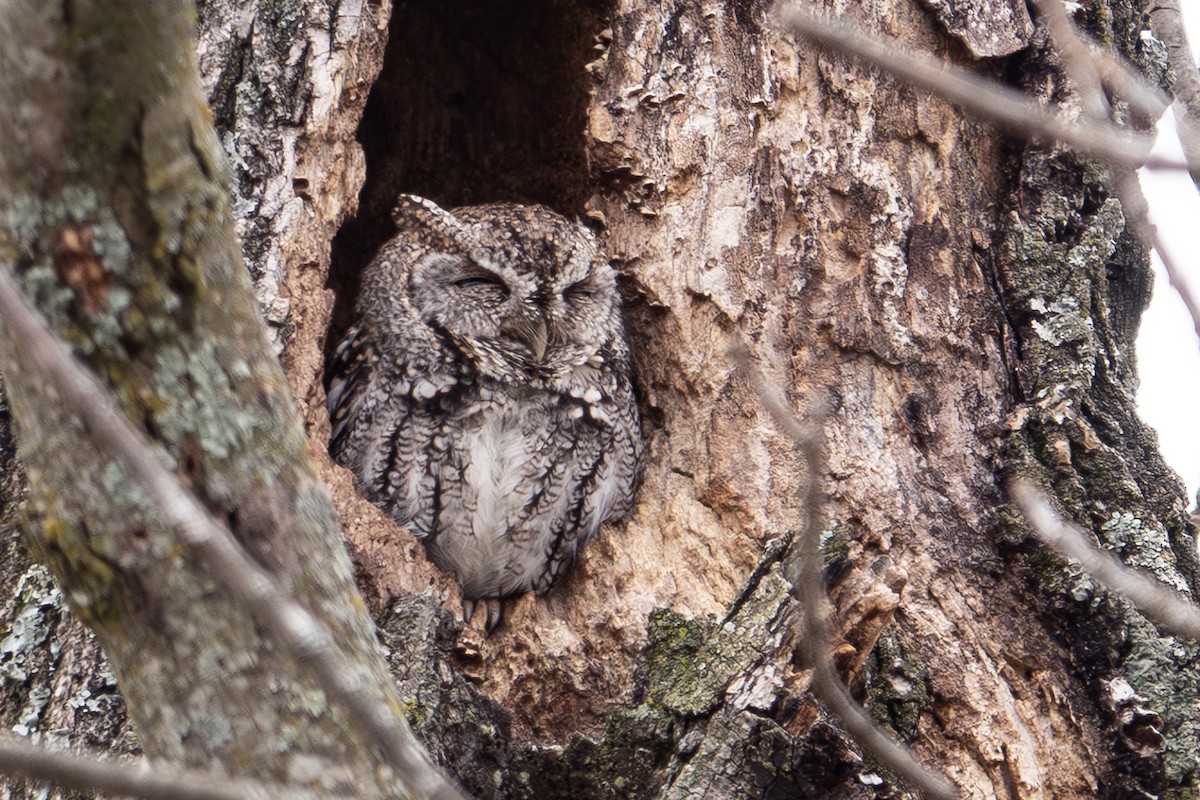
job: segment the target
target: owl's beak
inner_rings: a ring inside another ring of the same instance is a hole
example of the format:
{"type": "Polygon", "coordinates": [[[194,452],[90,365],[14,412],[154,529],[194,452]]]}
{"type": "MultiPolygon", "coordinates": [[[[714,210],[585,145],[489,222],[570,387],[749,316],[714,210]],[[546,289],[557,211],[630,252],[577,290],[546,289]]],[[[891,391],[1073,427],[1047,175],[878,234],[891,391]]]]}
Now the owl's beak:
{"type": "Polygon", "coordinates": [[[537,318],[512,321],[503,325],[501,329],[506,335],[518,341],[528,347],[535,365],[540,365],[545,355],[549,336],[547,323],[544,318],[538,316],[537,318]]]}
{"type": "Polygon", "coordinates": [[[534,363],[540,365],[545,354],[548,338],[548,330],[545,320],[539,318],[530,330],[528,341],[533,357],[534,363]]]}

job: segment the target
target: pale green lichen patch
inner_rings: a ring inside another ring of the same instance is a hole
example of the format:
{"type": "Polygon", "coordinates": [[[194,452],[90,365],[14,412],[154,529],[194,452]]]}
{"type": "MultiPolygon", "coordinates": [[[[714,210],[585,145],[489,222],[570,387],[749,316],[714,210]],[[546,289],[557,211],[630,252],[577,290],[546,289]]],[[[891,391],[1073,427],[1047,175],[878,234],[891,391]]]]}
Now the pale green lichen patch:
{"type": "Polygon", "coordinates": [[[1164,742],[1163,753],[1167,776],[1174,782],[1184,783],[1195,778],[1198,769],[1196,743],[1200,741],[1200,684],[1186,677],[1193,676],[1200,661],[1200,644],[1171,636],[1161,636],[1153,626],[1139,615],[1131,615],[1128,641],[1132,651],[1124,666],[1126,676],[1147,707],[1162,717],[1164,742]]]}
{"type": "MultiPolygon", "coordinates": [[[[1013,214],[1005,238],[1006,267],[1010,274],[1005,302],[1020,351],[1014,375],[1025,402],[1012,413],[1006,448],[1007,466],[1051,491],[1067,515],[1080,522],[1126,562],[1150,571],[1170,586],[1187,591],[1195,577],[1194,541],[1184,525],[1182,496],[1175,497],[1150,437],[1134,413],[1133,323],[1144,306],[1147,267],[1144,249],[1126,228],[1125,215],[1106,170],[1093,165],[1065,168],[1046,155],[1031,153],[1022,180],[1022,215],[1013,214]]],[[[1194,698],[1200,688],[1195,647],[1179,648],[1171,637],[1162,637],[1130,606],[1115,600],[1078,566],[1039,547],[1032,547],[1026,560],[1047,591],[1080,604],[1071,613],[1098,617],[1096,624],[1074,624],[1076,670],[1100,680],[1124,673],[1151,711],[1164,717],[1165,757],[1172,780],[1187,782],[1197,774],[1194,754],[1200,750],[1199,709],[1194,698]]]]}
{"type": "Polygon", "coordinates": [[[227,745],[232,739],[232,731],[229,718],[223,715],[209,714],[200,711],[189,715],[189,724],[185,732],[186,736],[198,736],[205,744],[206,749],[212,752],[218,751],[227,745]]]}
{"type": "Polygon", "coordinates": [[[735,677],[750,674],[754,665],[771,659],[793,628],[790,613],[793,608],[788,598],[789,589],[777,561],[764,571],[750,592],[740,599],[732,616],[722,623],[713,618],[703,620],[688,619],[675,612],[661,610],[651,615],[648,626],[648,643],[644,651],[643,669],[648,683],[647,701],[687,719],[713,712],[725,699],[726,690],[735,677]]]}
{"type": "Polygon", "coordinates": [[[110,719],[118,715],[124,716],[124,701],[117,692],[117,681],[108,662],[103,659],[94,675],[94,680],[80,688],[68,701],[68,705],[79,713],[94,715],[110,719]]]}
{"type": "Polygon", "coordinates": [[[1191,589],[1177,568],[1177,561],[1166,530],[1157,520],[1149,519],[1145,521],[1132,511],[1112,512],[1099,526],[1100,539],[1120,551],[1127,564],[1145,569],[1180,592],[1190,593],[1191,589]]]}
{"type": "Polygon", "coordinates": [[[6,681],[24,682],[30,677],[32,666],[29,658],[48,637],[61,610],[61,596],[47,571],[40,565],[34,564],[20,577],[15,594],[16,604],[21,609],[14,615],[11,628],[0,640],[0,675],[6,681]]]}
{"type": "MultiPolygon", "coordinates": [[[[1090,217],[1082,218],[1067,197],[1055,196],[1046,199],[1037,216],[1029,220],[1014,221],[1008,232],[1007,248],[1025,295],[1019,298],[1027,310],[1031,335],[1025,338],[1025,359],[1038,363],[1038,372],[1033,375],[1040,390],[1056,385],[1069,385],[1076,388],[1088,384],[1095,374],[1096,360],[1102,356],[1102,347],[1094,330],[1092,316],[1096,303],[1104,304],[1104,266],[1112,256],[1125,229],[1124,215],[1117,199],[1107,198],[1090,217]],[[1070,220],[1081,229],[1072,235],[1058,226],[1070,220]]],[[[1081,188],[1079,203],[1083,204],[1087,189],[1081,188]]]]}
{"type": "Polygon", "coordinates": [[[662,610],[654,613],[649,620],[649,641],[645,651],[645,670],[650,683],[649,702],[684,716],[694,716],[710,712],[719,706],[725,686],[734,674],[717,661],[715,652],[708,643],[721,630],[715,620],[705,622],[688,619],[675,612],[662,610]]]}
{"type": "Polygon", "coordinates": [[[155,419],[166,440],[178,446],[187,437],[199,437],[197,442],[204,453],[216,459],[225,459],[241,447],[255,424],[251,412],[242,413],[236,408],[222,407],[231,394],[227,376],[223,371],[212,369],[216,355],[215,346],[210,342],[194,342],[196,349],[185,349],[180,346],[164,346],[157,354],[155,375],[158,383],[173,400],[155,419]]]}
{"type": "Polygon", "coordinates": [[[1056,299],[1048,305],[1043,298],[1034,298],[1030,303],[1030,307],[1042,316],[1031,321],[1032,328],[1039,337],[1056,347],[1071,341],[1086,341],[1092,334],[1092,325],[1090,317],[1080,311],[1077,300],[1070,296],[1056,299]]]}
{"type": "Polygon", "coordinates": [[[45,484],[37,482],[35,469],[29,468],[30,492],[26,508],[28,521],[39,533],[34,542],[35,549],[61,580],[63,575],[71,575],[71,580],[64,582],[64,592],[77,616],[93,627],[104,626],[118,608],[122,607],[121,590],[116,579],[117,574],[111,562],[92,547],[86,524],[71,513],[60,497],[45,491],[45,484]]]}
{"type": "Polygon", "coordinates": [[[57,631],[65,612],[60,594],[45,567],[31,563],[26,570],[17,577],[15,590],[12,594],[8,628],[0,639],[0,724],[23,737],[37,730],[47,734],[42,725],[46,710],[53,697],[51,668],[59,658],[57,631]]]}

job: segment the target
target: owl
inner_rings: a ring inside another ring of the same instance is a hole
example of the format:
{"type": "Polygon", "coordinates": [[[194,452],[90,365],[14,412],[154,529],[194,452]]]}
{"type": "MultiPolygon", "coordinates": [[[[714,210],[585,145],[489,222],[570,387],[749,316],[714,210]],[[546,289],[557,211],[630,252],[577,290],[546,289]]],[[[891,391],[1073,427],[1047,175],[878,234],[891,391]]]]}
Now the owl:
{"type": "Polygon", "coordinates": [[[417,535],[434,564],[455,574],[462,590],[466,622],[483,600],[489,634],[500,622],[505,598],[549,590],[566,574],[580,548],[605,521],[620,518],[631,509],[643,448],[615,274],[588,228],[537,205],[493,204],[445,210],[425,199],[403,195],[392,215],[400,231],[380,249],[364,272],[357,308],[358,321],[337,345],[325,377],[333,459],[353,472],[367,498],[417,535]]]}

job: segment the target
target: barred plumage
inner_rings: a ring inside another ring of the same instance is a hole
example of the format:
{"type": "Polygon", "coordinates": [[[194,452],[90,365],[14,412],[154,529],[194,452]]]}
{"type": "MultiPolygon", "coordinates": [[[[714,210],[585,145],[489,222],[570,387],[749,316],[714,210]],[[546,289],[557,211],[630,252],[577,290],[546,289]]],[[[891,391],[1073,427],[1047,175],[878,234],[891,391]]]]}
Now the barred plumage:
{"type": "Polygon", "coordinates": [[[384,245],[366,270],[358,302],[359,321],[341,340],[326,370],[327,401],[333,429],[329,452],[355,474],[367,497],[422,539],[432,561],[458,577],[468,621],[477,600],[487,601],[489,631],[499,623],[503,598],[552,588],[572,564],[579,546],[606,520],[623,516],[631,507],[642,448],[615,275],[589,230],[544,207],[501,204],[445,210],[426,200],[405,195],[393,215],[401,231],[384,245]]]}

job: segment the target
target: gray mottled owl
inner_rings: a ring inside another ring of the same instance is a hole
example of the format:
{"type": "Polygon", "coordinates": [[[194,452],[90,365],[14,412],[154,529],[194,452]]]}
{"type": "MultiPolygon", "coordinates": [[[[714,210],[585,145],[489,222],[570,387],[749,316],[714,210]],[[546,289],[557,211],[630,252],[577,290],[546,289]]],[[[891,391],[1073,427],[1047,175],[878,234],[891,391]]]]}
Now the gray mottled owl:
{"type": "Polygon", "coordinates": [[[551,588],[568,570],[579,548],[605,520],[623,516],[631,507],[642,447],[614,272],[589,230],[544,207],[500,204],[445,210],[422,198],[403,196],[393,215],[400,232],[384,245],[364,273],[357,309],[359,320],[339,344],[326,373],[327,403],[332,424],[331,455],[356,475],[367,497],[422,540],[433,563],[456,574],[464,595],[464,614],[469,622],[477,601],[485,600],[489,632],[500,622],[503,598],[551,588]]]}

